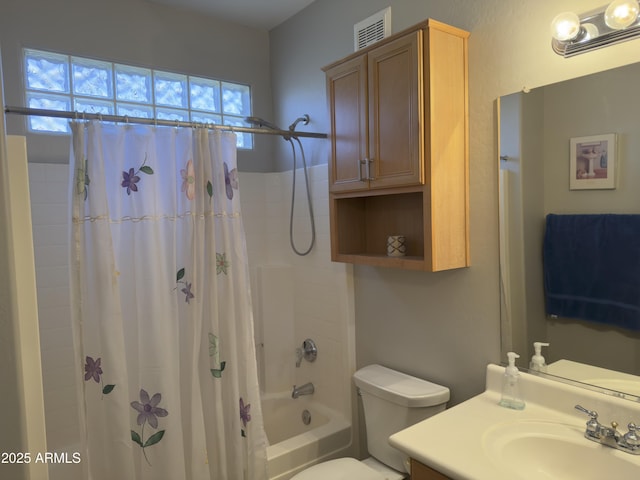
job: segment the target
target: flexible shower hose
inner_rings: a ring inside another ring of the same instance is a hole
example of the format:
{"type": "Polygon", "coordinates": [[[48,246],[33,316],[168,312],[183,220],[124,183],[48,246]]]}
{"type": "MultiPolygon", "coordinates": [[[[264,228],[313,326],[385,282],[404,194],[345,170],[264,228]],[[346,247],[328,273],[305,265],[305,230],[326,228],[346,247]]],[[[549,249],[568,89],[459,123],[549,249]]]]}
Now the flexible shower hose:
{"type": "Polygon", "coordinates": [[[309,213],[311,229],[311,240],[307,249],[303,251],[298,250],[295,244],[293,232],[293,221],[296,191],[296,165],[297,161],[296,156],[296,150],[292,138],[286,138],[291,145],[293,156],[292,196],[291,201],[290,220],[289,231],[290,243],[293,250],[297,255],[304,256],[310,253],[315,243],[316,234],[315,229],[315,224],[312,204],[309,183],[306,161],[304,150],[301,142],[297,137],[293,137],[297,142],[299,146],[301,154],[306,187],[307,201],[309,213]]]}

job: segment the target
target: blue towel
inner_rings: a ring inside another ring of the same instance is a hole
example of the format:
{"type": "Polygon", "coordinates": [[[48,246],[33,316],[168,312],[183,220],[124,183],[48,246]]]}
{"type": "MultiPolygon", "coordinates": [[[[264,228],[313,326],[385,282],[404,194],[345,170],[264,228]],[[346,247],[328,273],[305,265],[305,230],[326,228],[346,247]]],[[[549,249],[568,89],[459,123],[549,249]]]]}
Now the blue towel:
{"type": "Polygon", "coordinates": [[[640,215],[600,214],[578,215],[563,215],[549,214],[546,219],[546,228],[543,245],[544,283],[547,315],[588,320],[636,331],[640,330],[640,215]]]}

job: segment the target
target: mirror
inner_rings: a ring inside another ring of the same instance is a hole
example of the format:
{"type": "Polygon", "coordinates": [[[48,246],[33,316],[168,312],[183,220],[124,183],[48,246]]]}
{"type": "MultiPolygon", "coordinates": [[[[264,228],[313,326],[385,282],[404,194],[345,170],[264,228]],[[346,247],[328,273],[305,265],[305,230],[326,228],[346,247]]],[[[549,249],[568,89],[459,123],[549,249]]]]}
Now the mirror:
{"type": "Polygon", "coordinates": [[[527,93],[517,93],[499,98],[500,190],[501,313],[502,358],[506,359],[507,350],[520,353],[519,368],[526,368],[533,353],[533,341],[551,343],[543,351],[551,374],[556,372],[560,377],[607,389],[640,401],[639,391],[632,385],[636,375],[640,386],[640,333],[579,319],[551,318],[545,314],[543,279],[542,246],[546,214],[627,213],[640,213],[640,96],[637,91],[640,80],[640,63],[614,69],[534,89],[527,93]],[[616,133],[617,143],[615,189],[570,189],[570,143],[572,138],[603,135],[616,133]],[[578,374],[558,361],[570,361],[581,367],[591,366],[600,370],[578,374]],[[628,375],[618,382],[617,375],[628,375]]]}

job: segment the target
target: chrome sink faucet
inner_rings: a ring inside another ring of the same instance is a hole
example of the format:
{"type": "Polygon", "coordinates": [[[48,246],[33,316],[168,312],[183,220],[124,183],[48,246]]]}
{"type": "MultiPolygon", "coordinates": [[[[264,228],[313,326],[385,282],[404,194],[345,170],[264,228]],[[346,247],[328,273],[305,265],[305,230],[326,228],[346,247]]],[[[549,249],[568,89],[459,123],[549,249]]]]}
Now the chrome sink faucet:
{"type": "Polygon", "coordinates": [[[293,388],[291,397],[296,400],[299,396],[306,395],[310,395],[314,393],[315,389],[313,384],[311,383],[307,383],[303,385],[299,387],[298,387],[294,385],[293,388]]]}
{"type": "Polygon", "coordinates": [[[640,432],[640,427],[638,427],[632,422],[628,424],[628,432],[623,435],[617,431],[618,423],[613,421],[610,428],[599,423],[598,418],[598,413],[587,409],[579,405],[575,405],[576,409],[586,414],[590,417],[586,424],[585,437],[590,440],[631,454],[640,455],[640,438],[638,435],[640,432]]]}

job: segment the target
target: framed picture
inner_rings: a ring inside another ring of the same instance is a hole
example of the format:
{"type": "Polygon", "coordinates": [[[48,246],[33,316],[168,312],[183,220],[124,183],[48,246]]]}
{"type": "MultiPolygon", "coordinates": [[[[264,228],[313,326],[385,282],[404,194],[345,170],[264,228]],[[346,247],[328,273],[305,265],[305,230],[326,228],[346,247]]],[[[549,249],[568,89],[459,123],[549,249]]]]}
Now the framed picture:
{"type": "Polygon", "coordinates": [[[605,134],[600,135],[570,138],[570,190],[594,189],[615,189],[616,147],[616,134],[605,134]]]}

